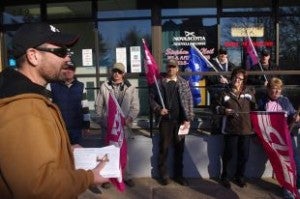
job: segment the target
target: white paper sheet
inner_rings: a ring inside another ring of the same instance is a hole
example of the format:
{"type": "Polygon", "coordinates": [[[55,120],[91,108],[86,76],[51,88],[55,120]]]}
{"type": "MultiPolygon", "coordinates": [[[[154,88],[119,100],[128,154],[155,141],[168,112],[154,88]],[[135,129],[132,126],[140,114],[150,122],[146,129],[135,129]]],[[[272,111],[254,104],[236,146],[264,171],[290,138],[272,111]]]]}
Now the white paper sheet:
{"type": "Polygon", "coordinates": [[[180,125],[178,132],[178,135],[187,135],[188,134],[190,129],[190,125],[186,126],[184,125],[180,125]]]}
{"type": "Polygon", "coordinates": [[[120,161],[119,163],[120,157],[120,148],[117,147],[113,145],[112,145],[100,148],[75,148],[74,150],[75,168],[78,169],[82,169],[87,170],[95,168],[98,163],[97,159],[101,159],[102,158],[107,154],[108,161],[105,166],[100,173],[103,177],[110,178],[121,178],[120,161]]]}

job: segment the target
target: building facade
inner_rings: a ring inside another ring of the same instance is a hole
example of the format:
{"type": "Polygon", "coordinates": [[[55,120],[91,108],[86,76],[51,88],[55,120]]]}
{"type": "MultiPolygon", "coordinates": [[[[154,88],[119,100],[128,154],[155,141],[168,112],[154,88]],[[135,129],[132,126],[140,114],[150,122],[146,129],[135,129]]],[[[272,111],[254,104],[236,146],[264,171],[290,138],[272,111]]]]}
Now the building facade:
{"type": "MultiPolygon", "coordinates": [[[[11,39],[18,27],[24,23],[45,21],[65,31],[75,33],[81,36],[79,43],[73,49],[73,59],[77,68],[77,76],[86,86],[91,109],[94,109],[94,102],[98,87],[109,75],[109,69],[115,61],[122,62],[127,66],[127,76],[139,89],[142,106],[141,114],[146,115],[149,109],[147,101],[148,90],[144,74],[144,50],[142,44],[142,38],[146,41],[163,73],[167,59],[174,58],[178,60],[184,74],[189,58],[189,47],[192,42],[208,57],[214,57],[220,47],[226,47],[231,61],[238,66],[245,66],[245,49],[247,34],[251,37],[257,52],[266,49],[270,51],[272,61],[283,71],[285,83],[289,85],[296,85],[299,74],[300,52],[300,2],[296,0],[243,0],[239,1],[231,0],[155,0],[151,1],[133,0],[89,0],[83,1],[59,0],[29,0],[25,1],[17,0],[2,0],[0,4],[1,14],[0,28],[1,26],[1,68],[8,67],[15,67],[15,60],[11,52],[11,39]]],[[[202,105],[207,106],[209,102],[206,95],[202,105]]],[[[205,82],[202,87],[205,89],[205,82]]]]}

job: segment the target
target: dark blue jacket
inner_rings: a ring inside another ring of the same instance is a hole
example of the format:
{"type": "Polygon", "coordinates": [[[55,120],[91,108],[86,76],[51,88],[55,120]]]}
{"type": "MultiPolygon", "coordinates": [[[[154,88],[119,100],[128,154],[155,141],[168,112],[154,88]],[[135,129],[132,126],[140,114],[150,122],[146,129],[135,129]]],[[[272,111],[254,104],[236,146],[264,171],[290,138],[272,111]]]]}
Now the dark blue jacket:
{"type": "Polygon", "coordinates": [[[88,107],[84,107],[82,106],[82,102],[85,98],[84,93],[84,84],[75,79],[70,87],[66,86],[64,82],[52,83],[51,82],[52,99],[55,104],[57,104],[61,112],[67,127],[68,132],[71,133],[72,130],[81,130],[84,128],[89,128],[90,122],[89,123],[89,118],[85,117],[84,118],[84,114],[89,114],[89,112],[88,107]]]}
{"type": "MultiPolygon", "coordinates": [[[[286,113],[288,118],[287,119],[288,123],[290,123],[293,119],[293,117],[296,112],[296,111],[293,106],[289,99],[285,96],[280,96],[276,101],[282,108],[286,113]]],[[[269,100],[270,100],[266,94],[265,96],[260,99],[257,103],[258,105],[258,109],[261,111],[266,111],[266,105],[269,100]]]]}

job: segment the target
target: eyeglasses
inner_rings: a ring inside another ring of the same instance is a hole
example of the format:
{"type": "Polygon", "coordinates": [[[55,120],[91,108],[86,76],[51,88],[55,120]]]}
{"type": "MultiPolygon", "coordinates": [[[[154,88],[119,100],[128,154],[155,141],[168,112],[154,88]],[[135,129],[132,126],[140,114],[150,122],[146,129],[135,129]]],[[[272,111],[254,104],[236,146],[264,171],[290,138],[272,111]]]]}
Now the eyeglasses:
{"type": "Polygon", "coordinates": [[[50,48],[36,47],[38,48],[34,48],[37,50],[47,52],[53,53],[55,55],[59,57],[64,58],[67,56],[70,56],[72,53],[69,48],[62,47],[60,48],[50,48]]]}
{"type": "Polygon", "coordinates": [[[123,72],[117,69],[113,69],[112,72],[114,73],[123,74],[123,72]]]}
{"type": "Polygon", "coordinates": [[[236,77],[235,78],[235,79],[240,81],[244,81],[244,78],[236,77]]]}

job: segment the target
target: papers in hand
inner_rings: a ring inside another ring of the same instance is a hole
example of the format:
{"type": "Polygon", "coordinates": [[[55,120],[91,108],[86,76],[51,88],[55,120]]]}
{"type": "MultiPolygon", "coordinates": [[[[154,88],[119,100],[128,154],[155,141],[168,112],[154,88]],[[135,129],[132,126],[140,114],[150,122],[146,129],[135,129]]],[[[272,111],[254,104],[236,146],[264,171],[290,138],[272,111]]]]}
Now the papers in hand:
{"type": "Polygon", "coordinates": [[[182,126],[181,124],[178,131],[178,135],[187,135],[188,134],[190,129],[190,125],[186,125],[182,124],[182,126]]]}
{"type": "Polygon", "coordinates": [[[106,178],[120,178],[121,176],[120,163],[120,148],[117,147],[113,145],[108,146],[100,148],[75,148],[74,151],[75,168],[78,169],[82,169],[87,170],[95,168],[99,162],[99,161],[96,160],[102,159],[106,154],[108,159],[103,169],[100,172],[101,175],[106,178]]]}

